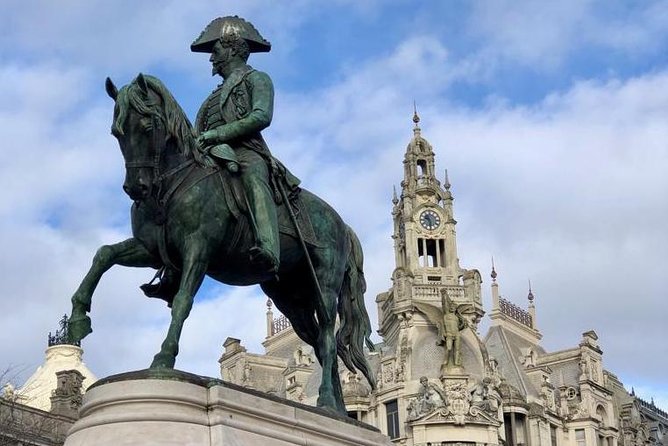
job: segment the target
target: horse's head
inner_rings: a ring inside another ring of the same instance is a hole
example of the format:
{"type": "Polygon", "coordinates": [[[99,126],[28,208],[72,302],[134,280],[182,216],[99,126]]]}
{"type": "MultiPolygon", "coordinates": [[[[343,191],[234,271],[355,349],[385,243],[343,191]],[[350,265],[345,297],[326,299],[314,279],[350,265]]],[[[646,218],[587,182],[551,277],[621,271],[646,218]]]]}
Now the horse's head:
{"type": "Polygon", "coordinates": [[[151,195],[163,171],[191,156],[199,157],[191,125],[183,111],[161,81],[151,76],[139,74],[135,80],[118,90],[111,79],[107,78],[105,86],[108,94],[115,101],[114,116],[111,132],[117,138],[125,161],[126,173],[123,189],[134,201],[144,200],[151,195]]]}

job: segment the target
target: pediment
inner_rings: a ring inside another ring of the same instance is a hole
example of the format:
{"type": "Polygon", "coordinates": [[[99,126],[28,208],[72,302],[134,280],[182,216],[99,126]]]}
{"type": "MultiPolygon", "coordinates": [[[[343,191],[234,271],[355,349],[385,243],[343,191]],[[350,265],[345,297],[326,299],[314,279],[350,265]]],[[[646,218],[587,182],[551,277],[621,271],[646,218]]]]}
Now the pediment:
{"type": "Polygon", "coordinates": [[[472,406],[466,415],[459,415],[454,413],[449,409],[444,407],[439,409],[408,422],[410,426],[441,424],[463,425],[468,424],[491,425],[497,427],[501,424],[495,415],[472,406]]]}

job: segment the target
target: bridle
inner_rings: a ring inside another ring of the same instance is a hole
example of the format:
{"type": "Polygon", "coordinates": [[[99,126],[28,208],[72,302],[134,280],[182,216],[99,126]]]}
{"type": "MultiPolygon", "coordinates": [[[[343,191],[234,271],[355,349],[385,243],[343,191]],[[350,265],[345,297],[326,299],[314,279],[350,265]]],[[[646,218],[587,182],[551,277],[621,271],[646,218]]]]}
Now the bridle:
{"type": "MultiPolygon", "coordinates": [[[[150,148],[154,154],[152,159],[145,159],[129,161],[124,162],[126,169],[137,168],[151,168],[153,171],[153,184],[156,184],[156,178],[158,177],[160,168],[160,163],[164,150],[165,144],[157,144],[160,139],[158,134],[163,132],[158,132],[156,124],[157,122],[156,115],[158,114],[152,111],[151,114],[151,144],[150,148]]],[[[161,130],[165,126],[160,126],[161,130]]],[[[160,116],[160,121],[162,121],[162,117],[160,116]]]]}
{"type": "MultiPolygon", "coordinates": [[[[153,154],[152,159],[143,159],[124,162],[126,169],[141,168],[148,168],[152,169],[153,175],[151,186],[151,191],[155,191],[155,198],[158,198],[162,205],[164,206],[180,183],[181,182],[177,182],[176,187],[169,188],[167,192],[163,194],[163,188],[165,180],[186,168],[194,164],[194,159],[189,159],[179,164],[173,168],[161,173],[161,163],[164,152],[167,145],[166,124],[164,121],[163,116],[151,110],[151,147],[153,154]]],[[[156,107],[152,103],[149,108],[156,107]]]]}

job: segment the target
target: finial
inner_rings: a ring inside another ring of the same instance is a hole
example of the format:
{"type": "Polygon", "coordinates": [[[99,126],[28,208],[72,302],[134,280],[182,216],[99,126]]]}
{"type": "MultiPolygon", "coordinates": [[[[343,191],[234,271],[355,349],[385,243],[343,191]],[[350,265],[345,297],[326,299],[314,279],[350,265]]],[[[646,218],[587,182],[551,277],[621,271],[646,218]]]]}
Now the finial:
{"type": "Polygon", "coordinates": [[[451,186],[450,182],[449,181],[448,171],[449,170],[445,169],[445,179],[444,186],[446,190],[449,190],[451,186]]]}
{"type": "Polygon", "coordinates": [[[530,279],[528,279],[529,286],[528,299],[530,303],[533,303],[534,299],[534,296],[532,292],[531,283],[530,279]]]}
{"type": "Polygon", "coordinates": [[[631,396],[635,396],[635,392],[634,387],[632,387],[631,396]]]}
{"type": "Polygon", "coordinates": [[[493,256],[492,256],[491,260],[492,264],[492,270],[490,275],[492,279],[493,282],[496,283],[497,271],[496,273],[495,268],[493,256]]]}
{"type": "Polygon", "coordinates": [[[399,201],[398,198],[396,190],[396,186],[394,184],[393,186],[393,194],[392,203],[395,205],[397,205],[399,201]]]}
{"type": "Polygon", "coordinates": [[[412,119],[415,125],[415,128],[418,128],[418,123],[419,125],[420,120],[419,116],[417,112],[416,103],[414,99],[414,112],[413,119],[412,119]]]}
{"type": "Polygon", "coordinates": [[[270,311],[271,311],[272,307],[272,303],[271,299],[267,299],[266,306],[267,306],[267,310],[270,311]]]}
{"type": "Polygon", "coordinates": [[[420,118],[417,112],[415,100],[414,102],[414,112],[413,119],[412,119],[415,125],[413,130],[416,137],[420,135],[420,128],[419,126],[420,118]]]}

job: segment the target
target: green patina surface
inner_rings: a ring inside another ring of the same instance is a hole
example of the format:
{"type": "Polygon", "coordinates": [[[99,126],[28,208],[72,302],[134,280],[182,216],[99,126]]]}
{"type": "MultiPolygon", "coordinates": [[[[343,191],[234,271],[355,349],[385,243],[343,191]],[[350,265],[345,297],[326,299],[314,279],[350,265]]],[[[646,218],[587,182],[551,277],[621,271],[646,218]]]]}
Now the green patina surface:
{"type": "Polygon", "coordinates": [[[272,156],[260,132],[270,124],[273,113],[273,86],[268,75],[251,68],[246,62],[250,52],[269,51],[270,46],[249,23],[235,16],[215,19],[192,45],[193,51],[211,53],[212,72],[224,80],[203,103],[193,128],[180,106],[158,78],[142,74],[120,90],[107,78],[106,90],[115,103],[112,133],[118,140],[127,168],[123,188],[132,200],[132,238],[113,245],[101,246],[74,297],[68,336],[77,343],[92,331],[89,313],[93,293],[103,274],[114,265],[157,268],[159,283],[141,286],[147,296],[165,300],[171,308],[171,322],[166,336],[147,373],[159,379],[216,380],[173,372],[184,322],[191,311],[195,294],[206,276],[230,285],[259,285],[291,323],[298,336],[313,347],[323,370],[317,405],[332,411],[345,414],[336,352],[350,370],[361,370],[374,388],[375,382],[363,352],[365,342],[372,349],[370,321],[364,303],[365,285],[362,250],[358,238],[329,205],[315,195],[298,187],[299,181],[272,156]],[[279,230],[279,222],[287,222],[292,231],[279,230]],[[337,316],[341,324],[335,331],[337,316]]]}

